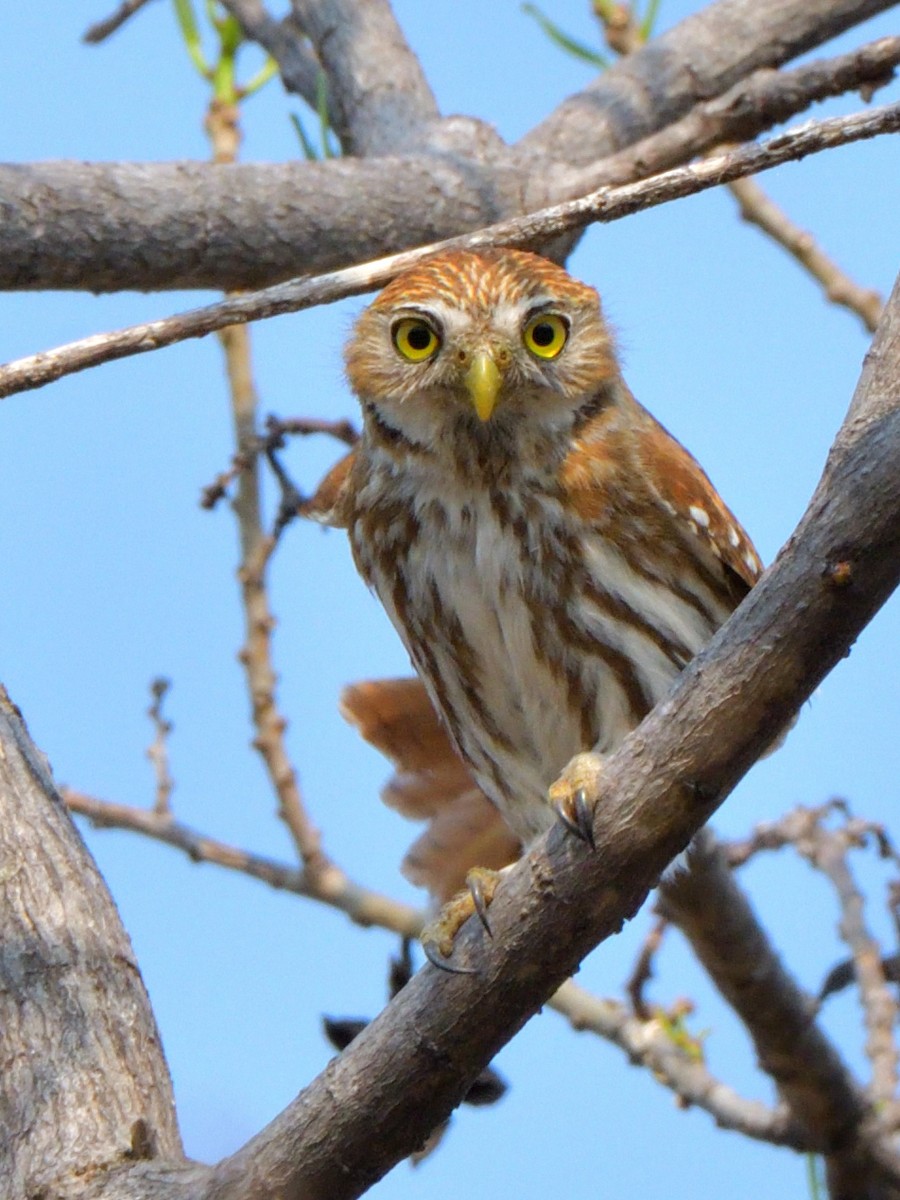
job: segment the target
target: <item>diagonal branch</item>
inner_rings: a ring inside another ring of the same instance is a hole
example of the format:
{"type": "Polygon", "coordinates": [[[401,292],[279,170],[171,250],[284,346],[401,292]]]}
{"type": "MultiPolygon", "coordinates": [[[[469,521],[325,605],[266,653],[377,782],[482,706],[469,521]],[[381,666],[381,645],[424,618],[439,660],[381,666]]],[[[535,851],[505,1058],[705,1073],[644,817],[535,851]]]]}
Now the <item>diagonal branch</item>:
{"type": "MultiPolygon", "coordinates": [[[[778,559],[703,653],[687,668],[672,692],[606,761],[594,828],[597,856],[555,829],[507,874],[491,905],[493,939],[485,939],[470,921],[457,940],[455,953],[477,964],[477,974],[449,977],[426,966],[373,1022],[275,1121],[214,1171],[213,1194],[220,1200],[272,1197],[343,1200],[359,1195],[449,1115],[481,1068],[569,976],[584,954],[635,912],[666,865],[684,846],[825,675],[840,659],[900,580],[900,312],[898,279],[846,419],[803,521],[778,559]]],[[[869,1127],[874,1116],[860,1104],[837,1144],[826,1147],[834,1162],[845,1164],[856,1154],[857,1176],[845,1178],[844,1197],[900,1196],[900,1167],[869,1127]]],[[[817,1141],[830,1131],[815,1129],[817,1141]]]]}
{"type": "Polygon", "coordinates": [[[35,388],[73,372],[210,333],[229,325],[292,312],[375,289],[435,250],[496,245],[529,247],[593,222],[607,222],[817,152],[900,129],[899,103],[861,113],[804,124],[757,145],[752,145],[622,187],[601,189],[591,195],[490,227],[478,232],[319,277],[302,278],[249,295],[242,295],[171,317],[84,339],[59,348],[23,358],[0,367],[0,397],[35,388]]]}
{"type": "Polygon", "coordinates": [[[605,185],[627,183],[667,169],[714,148],[753,140],[761,133],[803,111],[815,102],[864,87],[878,87],[890,81],[900,60],[900,37],[886,37],[834,58],[816,60],[791,70],[777,71],[762,67],[721,95],[697,104],[687,115],[627,147],[567,177],[569,186],[580,192],[605,185]]]}
{"type": "Polygon", "coordinates": [[[897,0],[720,0],[694,14],[610,68],[584,90],[568,98],[521,142],[523,148],[578,166],[633,143],[685,115],[699,101],[720,95],[758,67],[775,67],[831,39],[871,15],[892,7],[897,0]]]}

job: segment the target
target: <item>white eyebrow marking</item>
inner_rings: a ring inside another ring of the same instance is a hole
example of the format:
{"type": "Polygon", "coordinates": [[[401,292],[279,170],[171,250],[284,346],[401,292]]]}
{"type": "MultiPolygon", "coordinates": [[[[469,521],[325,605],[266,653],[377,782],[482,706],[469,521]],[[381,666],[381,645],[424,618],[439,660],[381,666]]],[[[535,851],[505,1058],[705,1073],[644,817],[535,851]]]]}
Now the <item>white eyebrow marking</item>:
{"type": "Polygon", "coordinates": [[[689,513],[691,517],[696,523],[704,528],[708,528],[710,523],[710,519],[706,510],[699,506],[692,504],[689,508],[689,513]]]}

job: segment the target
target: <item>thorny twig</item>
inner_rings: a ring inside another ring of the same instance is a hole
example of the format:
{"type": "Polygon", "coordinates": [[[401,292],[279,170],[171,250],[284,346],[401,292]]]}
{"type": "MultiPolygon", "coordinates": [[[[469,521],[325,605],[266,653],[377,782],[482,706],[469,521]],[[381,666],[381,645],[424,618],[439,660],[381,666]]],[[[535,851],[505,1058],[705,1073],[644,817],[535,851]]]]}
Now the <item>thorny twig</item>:
{"type": "Polygon", "coordinates": [[[89,26],[82,36],[82,41],[89,44],[97,44],[105,40],[115,32],[131,17],[144,7],[148,0],[124,0],[117,9],[106,18],[89,26]]]}
{"type": "Polygon", "coordinates": [[[665,917],[658,916],[643,942],[632,972],[625,985],[625,990],[631,1001],[633,1011],[638,1018],[647,1021],[653,1016],[653,1010],[644,997],[644,988],[653,976],[653,963],[669,924],[665,917]]]}
{"type": "Polygon", "coordinates": [[[148,715],[153,722],[155,733],[154,741],[147,750],[147,756],[153,764],[156,777],[154,812],[158,817],[168,817],[171,813],[171,799],[174,783],[169,769],[168,748],[168,736],[172,730],[172,723],[163,716],[162,707],[164,699],[171,686],[171,681],[158,676],[151,684],[152,703],[148,710],[148,715]]]}
{"type": "Polygon", "coordinates": [[[355,883],[335,864],[329,863],[326,870],[312,873],[219,841],[195,830],[173,818],[172,814],[161,814],[153,810],[105,801],[71,788],[63,788],[61,793],[70,810],[87,818],[96,827],[128,830],[178,848],[196,863],[209,863],[247,875],[272,887],[312,899],[343,912],[357,924],[367,927],[378,927],[406,936],[416,936],[422,927],[423,915],[412,907],[355,883]]]}
{"type": "Polygon", "coordinates": [[[733,866],[743,864],[760,851],[793,846],[801,856],[827,877],[836,891],[841,913],[839,931],[851,952],[851,964],[839,964],[829,974],[820,992],[820,998],[841,987],[848,971],[858,984],[867,1032],[866,1054],[872,1066],[871,1098],[881,1106],[897,1104],[898,1054],[892,1036],[900,1009],[888,985],[891,958],[884,959],[864,920],[864,902],[848,863],[848,851],[864,847],[871,839],[875,842],[880,856],[898,865],[900,858],[882,825],[854,817],[845,801],[834,800],[814,808],[799,807],[779,820],[759,826],[749,839],[728,845],[728,860],[733,866]],[[837,815],[842,824],[831,828],[826,822],[837,815]]]}

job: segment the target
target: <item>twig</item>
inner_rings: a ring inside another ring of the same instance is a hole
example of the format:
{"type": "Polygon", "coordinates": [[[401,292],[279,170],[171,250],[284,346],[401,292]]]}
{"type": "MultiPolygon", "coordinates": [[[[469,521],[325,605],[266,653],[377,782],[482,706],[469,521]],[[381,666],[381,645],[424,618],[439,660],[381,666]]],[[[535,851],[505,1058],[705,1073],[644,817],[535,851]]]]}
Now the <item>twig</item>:
{"type": "Polygon", "coordinates": [[[169,769],[167,740],[173,725],[162,715],[162,707],[164,699],[171,686],[170,680],[160,677],[151,682],[151,693],[154,700],[147,712],[155,728],[155,739],[147,751],[147,756],[153,764],[156,777],[156,786],[154,812],[157,816],[164,817],[170,815],[171,809],[170,800],[175,785],[169,769]]]}
{"type": "Polygon", "coordinates": [[[82,41],[89,44],[99,44],[119,29],[127,20],[141,9],[149,0],[123,0],[116,11],[106,18],[90,26],[82,36],[82,41]]]}
{"type": "Polygon", "coordinates": [[[625,985],[625,989],[631,1001],[633,1011],[640,1020],[647,1021],[653,1017],[652,1008],[648,1005],[644,997],[644,988],[653,976],[653,960],[658,952],[669,923],[664,916],[658,916],[643,942],[632,972],[625,985]]]}
{"type": "MultiPolygon", "coordinates": [[[[677,143],[677,133],[701,128],[705,116],[707,138],[718,125],[718,136],[706,144],[720,152],[730,145],[757,135],[767,117],[773,124],[817,100],[863,86],[869,91],[890,81],[900,57],[900,37],[886,38],[835,59],[816,62],[790,72],[759,71],[721,97],[695,108],[686,118],[648,140],[663,146],[677,143]]],[[[757,227],[789,253],[824,287],[827,299],[857,314],[869,332],[875,332],[884,302],[877,292],[859,286],[819,248],[811,234],[797,226],[751,177],[745,177],[726,185],[738,202],[741,218],[757,227]]],[[[624,56],[642,47],[646,39],[632,9],[617,3],[598,3],[593,6],[611,49],[624,56]]],[[[637,166],[639,146],[624,154],[637,166]]],[[[701,148],[694,137],[695,154],[701,148]]]]}
{"type": "Polygon", "coordinates": [[[893,1156],[884,1126],[874,1127],[856,1083],[833,1045],[815,1021],[809,1000],[782,965],[708,828],[695,840],[689,860],[690,870],[667,877],[660,890],[660,906],[688,938],[695,953],[752,1037],[761,1067],[769,1073],[796,1116],[814,1132],[833,1169],[858,1171],[860,1158],[867,1159],[872,1152],[893,1156]],[[860,1131],[871,1126],[861,1137],[872,1145],[851,1150],[845,1141],[846,1130],[855,1126],[860,1131]]]}
{"type": "Polygon", "coordinates": [[[872,831],[869,823],[852,818],[845,806],[833,803],[814,809],[798,809],[779,825],[801,855],[825,874],[835,888],[841,911],[839,930],[851,953],[867,1031],[866,1053],[872,1065],[871,1097],[881,1107],[895,1103],[898,1078],[898,1053],[893,1041],[893,1032],[898,1013],[898,1006],[886,982],[880,946],[868,931],[864,918],[864,902],[848,865],[847,852],[851,847],[863,845],[872,831]],[[830,829],[824,825],[823,818],[836,810],[843,810],[845,818],[842,828],[830,829]]]}
{"type": "Polygon", "coordinates": [[[729,189],[738,202],[741,218],[759,228],[797,260],[821,284],[829,301],[844,307],[858,315],[869,332],[875,332],[883,307],[883,299],[876,291],[862,287],[849,277],[817,244],[812,235],[792,221],[752,178],[745,178],[730,182],[729,189]]]}
{"type": "MultiPolygon", "coordinates": [[[[327,873],[332,865],[322,850],[320,833],[309,817],[284,737],[287,724],[277,702],[277,678],[272,655],[272,632],[276,624],[268,599],[266,569],[276,541],[263,532],[256,429],[258,402],[253,378],[249,328],[241,324],[227,326],[217,332],[225,355],[237,459],[241,462],[233,508],[239,529],[240,563],[237,573],[245,618],[245,641],[237,657],[244,668],[255,732],[253,747],[260,753],[278,800],[278,814],[288,828],[307,874],[327,873]]],[[[221,103],[215,96],[209,104],[206,125],[216,163],[233,163],[240,141],[238,105],[221,103]]]]}
{"type": "Polygon", "coordinates": [[[437,250],[502,245],[527,247],[594,222],[606,222],[726,183],[836,146],[900,130],[900,102],[869,111],[812,122],[777,135],[763,143],[672,170],[632,184],[610,188],[453,239],[320,276],[305,277],[173,316],[82,339],[44,352],[18,359],[0,367],[0,397],[39,387],[65,375],[111,361],[205,335],[229,325],[297,311],[375,289],[437,250]]]}
{"type": "Polygon", "coordinates": [[[705,1063],[689,1054],[672,1039],[660,1022],[652,1019],[645,1021],[631,1015],[620,1002],[595,997],[570,980],[562,985],[549,1002],[550,1006],[566,1018],[576,1030],[589,1030],[620,1047],[632,1062],[647,1068],[657,1080],[676,1094],[685,1106],[695,1106],[709,1113],[719,1127],[739,1132],[754,1139],[803,1151],[812,1149],[814,1144],[809,1134],[783,1103],[771,1109],[761,1102],[744,1098],[712,1075],[705,1063]]]}
{"type": "Polygon", "coordinates": [[[136,832],[181,850],[196,863],[210,863],[256,878],[272,887],[318,901],[345,913],[357,924],[368,927],[379,927],[413,938],[422,928],[423,916],[418,910],[352,882],[341,869],[330,862],[325,871],[310,873],[213,839],[176,820],[169,814],[101,800],[70,788],[62,788],[61,793],[70,810],[86,817],[98,828],[115,828],[136,832]]]}
{"type": "Polygon", "coordinates": [[[359,433],[353,423],[346,419],[290,418],[283,419],[271,414],[266,420],[266,428],[271,437],[283,438],[284,434],[306,436],[316,434],[325,434],[338,440],[351,447],[359,441],[359,433]]]}

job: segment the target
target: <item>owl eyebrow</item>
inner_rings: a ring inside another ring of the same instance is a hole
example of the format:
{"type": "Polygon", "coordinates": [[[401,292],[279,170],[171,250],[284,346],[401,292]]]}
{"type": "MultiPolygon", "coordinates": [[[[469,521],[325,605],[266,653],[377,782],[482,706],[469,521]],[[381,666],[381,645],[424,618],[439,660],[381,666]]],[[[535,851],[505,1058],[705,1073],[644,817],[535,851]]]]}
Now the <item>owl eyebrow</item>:
{"type": "Polygon", "coordinates": [[[526,312],[525,317],[526,321],[545,313],[552,313],[568,324],[571,320],[565,311],[561,311],[561,307],[558,301],[549,299],[545,301],[539,301],[529,306],[526,312]]]}
{"type": "Polygon", "coordinates": [[[444,323],[433,310],[410,305],[394,309],[391,313],[391,326],[396,325],[398,321],[405,319],[418,318],[431,326],[441,338],[444,334],[444,323]]]}

